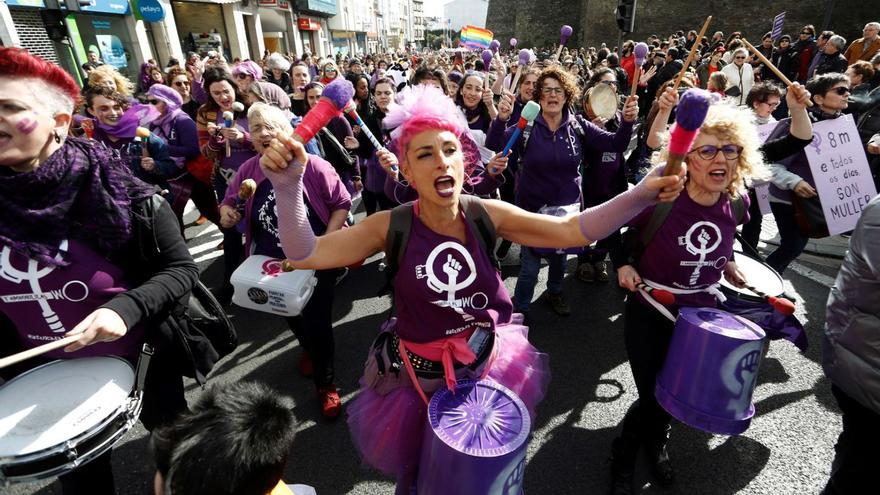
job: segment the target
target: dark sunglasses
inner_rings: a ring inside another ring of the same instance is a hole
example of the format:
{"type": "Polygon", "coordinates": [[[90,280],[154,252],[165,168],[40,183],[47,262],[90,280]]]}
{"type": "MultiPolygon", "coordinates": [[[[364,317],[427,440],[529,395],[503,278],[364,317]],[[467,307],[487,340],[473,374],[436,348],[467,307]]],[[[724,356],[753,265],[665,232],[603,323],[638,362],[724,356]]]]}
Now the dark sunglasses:
{"type": "Polygon", "coordinates": [[[191,85],[190,82],[186,81],[177,81],[179,82],[175,82],[174,85],[180,87],[189,86],[191,85]]]}
{"type": "Polygon", "coordinates": [[[235,76],[237,79],[244,80],[251,76],[250,75],[242,72],[243,73],[237,73],[235,76]]]}
{"type": "Polygon", "coordinates": [[[731,160],[737,159],[740,155],[744,147],[731,144],[729,144],[719,147],[711,145],[705,145],[690,151],[692,152],[696,152],[702,159],[707,161],[714,160],[720,151],[726,159],[731,160]]]}
{"type": "Polygon", "coordinates": [[[738,56],[736,57],[734,58],[738,60],[741,59],[745,59],[748,57],[742,56],[738,56]]]}
{"type": "Polygon", "coordinates": [[[833,88],[831,91],[841,96],[849,95],[851,92],[850,88],[846,87],[836,87],[838,88],[833,88]]]}
{"type": "Polygon", "coordinates": [[[156,105],[160,103],[161,103],[161,101],[157,99],[150,99],[146,101],[149,104],[156,105]]]}
{"type": "Polygon", "coordinates": [[[808,31],[803,31],[799,34],[807,35],[811,35],[814,34],[808,31]]]}

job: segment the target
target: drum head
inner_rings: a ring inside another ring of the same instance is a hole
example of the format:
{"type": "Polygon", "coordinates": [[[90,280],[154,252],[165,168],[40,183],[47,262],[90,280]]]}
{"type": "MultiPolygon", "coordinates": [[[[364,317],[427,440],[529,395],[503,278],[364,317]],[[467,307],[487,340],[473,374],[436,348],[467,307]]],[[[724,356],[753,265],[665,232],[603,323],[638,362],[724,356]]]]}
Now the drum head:
{"type": "MultiPolygon", "coordinates": [[[[752,286],[768,295],[779,297],[784,291],[784,282],[780,275],[767,265],[739,251],[735,251],[735,262],[740,271],[744,274],[747,281],[752,286]]],[[[736,287],[728,282],[723,276],[720,281],[724,289],[742,296],[755,299],[760,299],[757,295],[748,289],[736,287]]]]}
{"type": "Polygon", "coordinates": [[[107,357],[85,358],[55,361],[26,372],[0,387],[0,457],[14,457],[41,451],[61,444],[93,429],[109,417],[123,405],[133,389],[135,377],[133,367],[121,358],[107,357]]]}
{"type": "Polygon", "coordinates": [[[618,97],[616,92],[607,84],[598,84],[590,89],[589,104],[596,116],[606,120],[610,119],[615,116],[618,108],[618,97]]]}

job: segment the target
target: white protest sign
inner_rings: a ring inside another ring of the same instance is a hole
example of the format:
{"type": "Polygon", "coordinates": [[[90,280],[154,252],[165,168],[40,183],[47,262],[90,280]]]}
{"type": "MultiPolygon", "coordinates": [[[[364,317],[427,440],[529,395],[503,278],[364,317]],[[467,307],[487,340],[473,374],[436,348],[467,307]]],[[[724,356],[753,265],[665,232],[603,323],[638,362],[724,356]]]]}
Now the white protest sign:
{"type": "Polygon", "coordinates": [[[854,122],[851,115],[845,115],[838,118],[819,122],[813,124],[813,142],[804,149],[809,162],[830,235],[835,235],[853,230],[863,209],[877,193],[871,175],[867,158],[854,122]]]}
{"type": "MultiPolygon", "coordinates": [[[[772,214],[771,210],[769,198],[770,195],[769,190],[770,183],[766,183],[755,186],[755,190],[761,214],[765,215],[772,214]]],[[[774,122],[757,126],[759,137],[762,142],[765,142],[774,129],[778,126],[778,122],[774,122]]]]}

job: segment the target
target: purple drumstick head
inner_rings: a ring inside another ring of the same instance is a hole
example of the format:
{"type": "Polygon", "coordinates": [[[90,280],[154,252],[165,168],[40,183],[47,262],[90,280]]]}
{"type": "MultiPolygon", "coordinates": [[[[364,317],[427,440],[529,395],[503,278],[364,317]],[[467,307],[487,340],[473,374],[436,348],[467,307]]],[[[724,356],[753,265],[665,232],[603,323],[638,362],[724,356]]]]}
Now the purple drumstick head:
{"type": "Polygon", "coordinates": [[[510,46],[514,49],[517,45],[518,41],[516,38],[511,38],[509,42],[510,46]]]}
{"type": "Polygon", "coordinates": [[[560,32],[560,45],[564,45],[572,34],[574,29],[568,25],[563,25],[560,32]]]}
{"type": "Polygon", "coordinates": [[[489,72],[490,65],[493,57],[493,53],[492,51],[488,49],[484,49],[482,52],[481,56],[483,63],[484,61],[485,70],[489,72]]]}
{"type": "Polygon", "coordinates": [[[642,42],[640,42],[635,45],[633,51],[635,59],[635,65],[640,66],[644,64],[649,48],[647,44],[642,42]]]}
{"type": "Polygon", "coordinates": [[[524,66],[528,65],[531,59],[531,52],[527,49],[520,49],[518,56],[518,62],[520,66],[524,66]]]}
{"type": "Polygon", "coordinates": [[[682,128],[691,131],[698,130],[705,120],[709,108],[714,100],[712,94],[706,90],[695,88],[687,90],[680,98],[680,102],[676,109],[676,124],[682,128]]]}
{"type": "Polygon", "coordinates": [[[497,53],[500,47],[500,42],[497,40],[492,40],[489,47],[490,49],[493,53],[497,53]]]}
{"type": "Polygon", "coordinates": [[[351,101],[355,94],[355,89],[351,82],[342,78],[338,78],[326,86],[321,96],[330,100],[335,106],[339,110],[343,109],[349,101],[351,101]]]}

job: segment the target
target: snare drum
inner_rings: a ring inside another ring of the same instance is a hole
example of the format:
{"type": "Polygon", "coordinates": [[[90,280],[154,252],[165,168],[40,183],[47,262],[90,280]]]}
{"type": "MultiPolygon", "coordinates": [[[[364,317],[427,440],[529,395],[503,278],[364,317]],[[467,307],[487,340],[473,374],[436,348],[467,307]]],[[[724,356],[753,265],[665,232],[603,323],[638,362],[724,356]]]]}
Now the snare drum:
{"type": "Polygon", "coordinates": [[[64,474],[98,457],[120,441],[137,420],[141,409],[141,393],[135,390],[136,376],[133,367],[125,360],[114,357],[91,357],[55,361],[27,371],[0,387],[0,484],[31,482],[64,474]]]}
{"type": "MultiPolygon", "coordinates": [[[[764,262],[739,251],[735,251],[735,261],[738,268],[743,273],[748,284],[769,296],[780,297],[784,291],[784,283],[782,277],[772,268],[764,262]]],[[[736,287],[728,282],[723,276],[720,281],[722,291],[726,296],[753,302],[762,302],[765,300],[748,289],[736,287]]]]}

